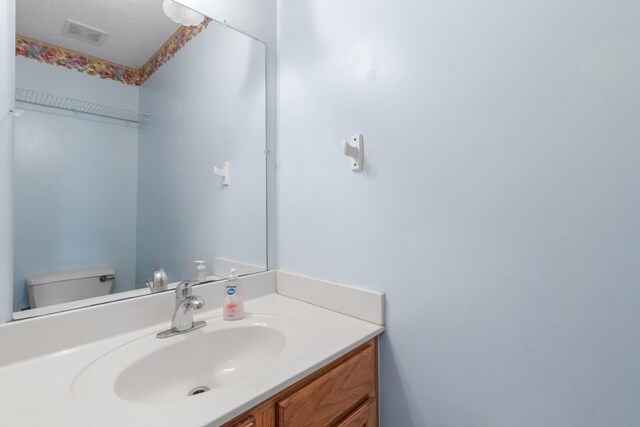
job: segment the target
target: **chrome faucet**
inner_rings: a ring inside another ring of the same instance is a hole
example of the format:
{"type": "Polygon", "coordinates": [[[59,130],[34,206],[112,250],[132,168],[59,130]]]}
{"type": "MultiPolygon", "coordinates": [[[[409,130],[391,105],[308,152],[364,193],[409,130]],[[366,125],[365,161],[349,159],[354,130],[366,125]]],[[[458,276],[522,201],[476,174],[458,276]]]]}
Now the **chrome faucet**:
{"type": "Polygon", "coordinates": [[[168,278],[166,273],[163,268],[155,267],[153,270],[153,275],[152,279],[147,280],[146,283],[152,293],[160,292],[167,290],[168,278]]]}
{"type": "Polygon", "coordinates": [[[205,303],[201,297],[192,295],[192,285],[199,283],[196,281],[181,281],[175,289],[176,295],[175,311],[173,316],[171,329],[163,331],[157,334],[157,338],[165,338],[184,333],[206,326],[206,321],[201,321],[193,322],[193,316],[194,312],[203,308],[205,303]]]}

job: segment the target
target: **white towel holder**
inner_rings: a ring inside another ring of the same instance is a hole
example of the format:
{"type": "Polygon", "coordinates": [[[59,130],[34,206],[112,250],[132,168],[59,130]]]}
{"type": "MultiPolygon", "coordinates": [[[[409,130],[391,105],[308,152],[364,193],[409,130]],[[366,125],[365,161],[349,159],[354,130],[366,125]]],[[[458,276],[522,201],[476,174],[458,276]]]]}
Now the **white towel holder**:
{"type": "Polygon", "coordinates": [[[357,172],[358,171],[362,171],[363,167],[363,134],[359,134],[353,136],[348,140],[343,141],[343,150],[344,154],[352,159],[352,170],[357,172]]]}
{"type": "Polygon", "coordinates": [[[222,177],[222,181],[223,185],[228,186],[230,182],[230,167],[229,162],[224,162],[222,168],[214,167],[214,175],[219,176],[217,177],[222,177]]]}

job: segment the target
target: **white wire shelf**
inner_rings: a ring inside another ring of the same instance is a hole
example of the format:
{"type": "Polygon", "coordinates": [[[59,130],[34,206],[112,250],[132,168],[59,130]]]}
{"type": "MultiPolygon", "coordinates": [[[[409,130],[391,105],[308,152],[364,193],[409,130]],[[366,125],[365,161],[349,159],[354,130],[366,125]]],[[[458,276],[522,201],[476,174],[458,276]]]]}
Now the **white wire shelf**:
{"type": "Polygon", "coordinates": [[[57,96],[22,88],[16,88],[16,101],[22,102],[30,104],[66,110],[74,112],[115,119],[137,123],[148,120],[150,116],[135,111],[94,103],[66,97],[57,96]]]}

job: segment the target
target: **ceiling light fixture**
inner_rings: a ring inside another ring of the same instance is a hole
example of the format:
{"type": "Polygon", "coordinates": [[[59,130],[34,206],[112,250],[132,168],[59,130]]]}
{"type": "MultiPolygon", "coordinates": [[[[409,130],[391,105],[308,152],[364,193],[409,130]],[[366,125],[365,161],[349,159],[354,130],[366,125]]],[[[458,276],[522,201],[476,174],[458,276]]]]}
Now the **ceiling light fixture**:
{"type": "Polygon", "coordinates": [[[185,26],[193,26],[198,25],[204,21],[205,17],[201,14],[180,4],[173,0],[164,0],[162,6],[165,15],[175,22],[185,26]]]}

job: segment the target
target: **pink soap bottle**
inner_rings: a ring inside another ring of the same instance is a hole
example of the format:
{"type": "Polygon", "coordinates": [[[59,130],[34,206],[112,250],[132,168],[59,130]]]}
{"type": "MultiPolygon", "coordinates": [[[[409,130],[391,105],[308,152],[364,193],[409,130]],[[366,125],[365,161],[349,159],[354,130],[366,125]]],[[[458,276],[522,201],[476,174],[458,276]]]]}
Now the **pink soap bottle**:
{"type": "Polygon", "coordinates": [[[241,320],[244,316],[243,297],[240,283],[237,276],[235,268],[230,270],[230,274],[228,277],[228,281],[225,286],[225,290],[223,310],[223,316],[224,320],[241,320]]]}

